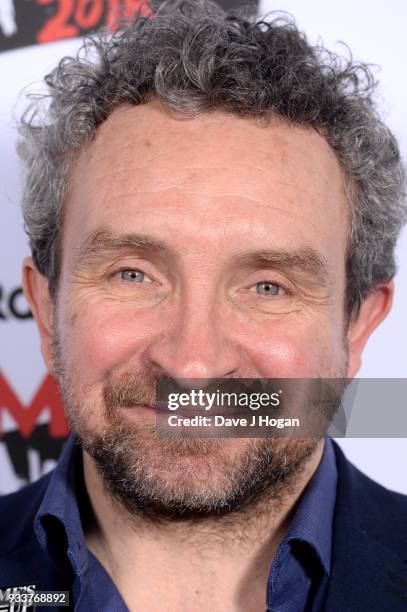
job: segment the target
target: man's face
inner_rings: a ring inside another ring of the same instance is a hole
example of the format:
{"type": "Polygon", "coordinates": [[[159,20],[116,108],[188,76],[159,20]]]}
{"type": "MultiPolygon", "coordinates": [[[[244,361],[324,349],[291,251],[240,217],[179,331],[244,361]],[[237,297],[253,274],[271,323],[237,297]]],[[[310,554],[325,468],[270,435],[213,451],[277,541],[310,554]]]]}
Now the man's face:
{"type": "Polygon", "coordinates": [[[141,490],[145,503],[179,510],[182,499],[198,512],[225,505],[238,490],[250,498],[250,482],[265,480],[270,488],[288,472],[299,470],[316,446],[316,441],[235,439],[177,442],[154,437],[155,413],[148,405],[157,378],[294,378],[346,376],[345,311],[345,258],[348,218],[341,168],[326,141],[314,131],[273,120],[268,126],[219,111],[189,120],[168,117],[155,101],[141,106],[117,109],[99,129],[95,139],[78,159],[64,218],[61,272],[55,316],[54,343],[60,379],[69,420],[109,482],[116,476],[108,471],[114,460],[118,480],[127,479],[127,492],[115,490],[131,504],[135,489],[141,490]]]}

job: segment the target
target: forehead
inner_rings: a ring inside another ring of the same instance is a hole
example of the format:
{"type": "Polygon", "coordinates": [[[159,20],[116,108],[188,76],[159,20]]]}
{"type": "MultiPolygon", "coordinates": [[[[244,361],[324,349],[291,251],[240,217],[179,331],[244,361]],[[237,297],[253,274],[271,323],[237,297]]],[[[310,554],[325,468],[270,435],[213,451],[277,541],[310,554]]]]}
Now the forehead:
{"type": "Polygon", "coordinates": [[[81,154],[73,174],[72,187],[66,210],[64,233],[64,243],[68,250],[87,232],[106,227],[116,232],[160,233],[161,238],[175,242],[182,239],[184,247],[219,238],[226,249],[252,247],[252,241],[267,239],[280,246],[289,246],[291,241],[320,241],[322,250],[332,245],[332,239],[345,250],[347,210],[343,174],[335,155],[324,138],[312,129],[290,125],[281,120],[273,119],[267,124],[252,118],[244,118],[218,111],[187,119],[168,115],[157,101],[134,107],[120,107],[99,127],[95,139],[81,154]]]}

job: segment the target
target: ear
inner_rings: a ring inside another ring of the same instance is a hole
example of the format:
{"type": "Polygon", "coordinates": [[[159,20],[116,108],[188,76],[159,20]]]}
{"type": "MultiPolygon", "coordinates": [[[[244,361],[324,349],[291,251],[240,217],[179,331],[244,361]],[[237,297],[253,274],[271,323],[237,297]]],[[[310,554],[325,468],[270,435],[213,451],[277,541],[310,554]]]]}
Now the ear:
{"type": "Polygon", "coordinates": [[[367,295],[362,304],[359,313],[351,317],[347,335],[349,352],[348,369],[347,377],[353,378],[360,368],[362,352],[371,334],[384,319],[390,311],[392,304],[394,292],[394,283],[392,282],[377,286],[372,292],[367,295]]]}
{"type": "Polygon", "coordinates": [[[52,329],[53,303],[49,294],[48,281],[37,269],[31,257],[26,257],[23,263],[23,287],[25,296],[31,308],[39,331],[41,343],[41,351],[48,370],[52,372],[53,355],[52,342],[52,329]]]}

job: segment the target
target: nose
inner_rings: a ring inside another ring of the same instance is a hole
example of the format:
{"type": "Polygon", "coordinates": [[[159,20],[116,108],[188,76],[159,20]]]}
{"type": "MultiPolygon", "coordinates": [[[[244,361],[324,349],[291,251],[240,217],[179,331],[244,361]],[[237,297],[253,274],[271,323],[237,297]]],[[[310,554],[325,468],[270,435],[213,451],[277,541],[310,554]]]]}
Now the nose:
{"type": "Polygon", "coordinates": [[[207,379],[237,376],[241,366],[242,352],[233,334],[227,304],[217,303],[215,301],[190,299],[179,303],[175,309],[166,320],[162,322],[161,333],[157,334],[147,350],[146,355],[150,366],[175,380],[190,379],[207,379]]]}

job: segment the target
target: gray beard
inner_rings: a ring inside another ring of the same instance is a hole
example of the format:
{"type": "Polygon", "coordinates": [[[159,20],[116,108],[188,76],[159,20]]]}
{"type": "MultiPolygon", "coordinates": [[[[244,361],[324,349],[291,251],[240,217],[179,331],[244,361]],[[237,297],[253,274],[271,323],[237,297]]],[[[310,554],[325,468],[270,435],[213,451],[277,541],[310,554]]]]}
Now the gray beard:
{"type": "Polygon", "coordinates": [[[319,444],[318,438],[288,440],[264,438],[251,440],[237,458],[228,459],[224,452],[228,441],[209,439],[160,440],[160,465],[155,464],[146,451],[146,447],[154,434],[154,426],[130,426],[122,424],[112,427],[96,440],[82,437],[81,442],[84,450],[91,456],[108,492],[130,516],[142,516],[147,519],[174,521],[205,519],[246,512],[266,499],[276,504],[292,489],[319,444]],[[212,473],[215,468],[217,472],[215,484],[212,473]],[[171,475],[171,483],[166,479],[171,475]]]}

